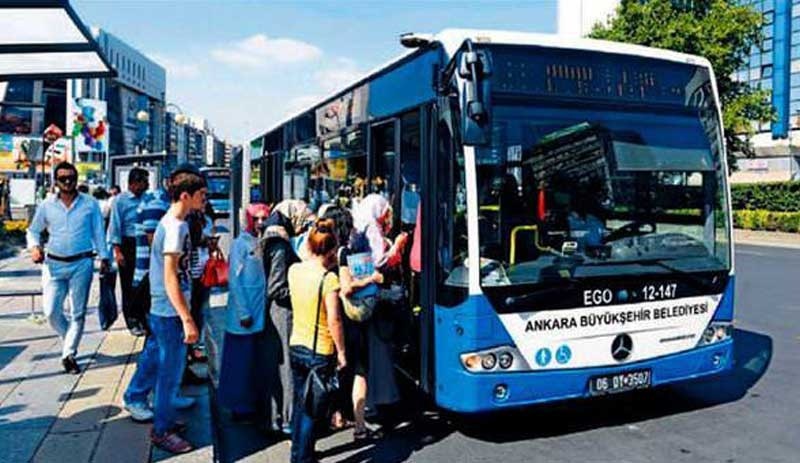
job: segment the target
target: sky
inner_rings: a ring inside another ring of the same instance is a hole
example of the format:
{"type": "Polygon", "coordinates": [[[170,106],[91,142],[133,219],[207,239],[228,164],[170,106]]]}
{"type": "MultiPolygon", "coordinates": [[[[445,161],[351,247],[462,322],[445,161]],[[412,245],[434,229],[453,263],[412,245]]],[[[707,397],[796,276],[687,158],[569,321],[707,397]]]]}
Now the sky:
{"type": "Polygon", "coordinates": [[[301,110],[374,68],[403,53],[397,37],[404,32],[437,32],[446,28],[498,29],[535,32],[556,32],[556,0],[478,1],[336,1],[158,0],[72,0],[72,5],[87,26],[101,28],[117,36],[167,69],[167,101],[175,103],[189,116],[206,118],[219,136],[235,143],[245,143],[289,115],[301,110]]]}

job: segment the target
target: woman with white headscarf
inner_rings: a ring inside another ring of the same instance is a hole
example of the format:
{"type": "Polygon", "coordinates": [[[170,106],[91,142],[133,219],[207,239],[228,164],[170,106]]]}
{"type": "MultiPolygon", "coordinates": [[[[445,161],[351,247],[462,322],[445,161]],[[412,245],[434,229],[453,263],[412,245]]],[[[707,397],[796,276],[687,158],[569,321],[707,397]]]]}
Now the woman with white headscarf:
{"type": "Polygon", "coordinates": [[[385,236],[392,230],[393,211],[389,201],[382,195],[374,193],[362,199],[355,207],[353,212],[354,228],[365,235],[369,242],[373,257],[373,262],[376,268],[392,269],[397,267],[402,260],[402,253],[408,241],[408,233],[400,233],[392,244],[385,236]]]}
{"type": "Polygon", "coordinates": [[[400,398],[399,391],[394,374],[392,349],[392,335],[395,311],[402,310],[397,301],[387,300],[380,297],[380,293],[389,293],[388,288],[402,283],[399,270],[404,250],[408,241],[408,234],[402,233],[392,242],[386,237],[392,228],[393,209],[387,199],[378,194],[370,194],[361,200],[354,210],[354,225],[356,232],[352,243],[354,248],[363,247],[358,241],[367,241],[372,254],[374,266],[385,278],[380,285],[383,289],[379,293],[379,303],[374,315],[368,322],[369,367],[367,382],[370,386],[367,395],[367,403],[372,409],[383,408],[395,404],[400,398]]]}

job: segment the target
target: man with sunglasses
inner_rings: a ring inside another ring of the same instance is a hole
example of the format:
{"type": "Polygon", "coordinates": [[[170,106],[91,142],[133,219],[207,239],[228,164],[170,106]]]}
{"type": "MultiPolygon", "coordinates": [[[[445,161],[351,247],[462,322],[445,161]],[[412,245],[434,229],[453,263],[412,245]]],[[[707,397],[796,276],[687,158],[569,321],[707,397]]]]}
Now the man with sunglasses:
{"type": "Polygon", "coordinates": [[[66,372],[76,374],[81,372],[76,360],[77,351],[84,328],[86,308],[93,274],[93,257],[97,254],[101,259],[101,272],[108,272],[108,257],[103,220],[98,202],[88,195],[77,191],[77,168],[68,162],[62,162],[55,166],[55,176],[58,194],[43,201],[38,207],[27,232],[28,247],[34,263],[44,263],[42,274],[44,312],[50,324],[62,339],[62,364],[66,372]],[[71,299],[69,320],[64,316],[63,303],[68,294],[71,299]],[[50,234],[44,251],[42,242],[42,233],[45,229],[50,234]]]}
{"type": "Polygon", "coordinates": [[[134,167],[128,174],[128,191],[121,193],[113,204],[110,215],[110,222],[108,230],[108,242],[113,247],[114,259],[118,265],[122,292],[122,309],[127,327],[134,336],[143,336],[145,332],[145,313],[133,304],[133,283],[136,260],[136,234],[137,212],[142,200],[142,196],[149,187],[149,173],[145,169],[134,167]]]}

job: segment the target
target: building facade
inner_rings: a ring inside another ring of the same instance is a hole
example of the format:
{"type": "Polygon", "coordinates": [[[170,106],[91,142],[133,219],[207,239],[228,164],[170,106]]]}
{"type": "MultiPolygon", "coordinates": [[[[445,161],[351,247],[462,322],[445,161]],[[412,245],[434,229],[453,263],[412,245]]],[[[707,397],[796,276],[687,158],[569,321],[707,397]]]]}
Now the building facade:
{"type": "Polygon", "coordinates": [[[160,152],[165,150],[166,134],[166,70],[127,43],[110,33],[101,29],[92,30],[95,39],[102,51],[118,74],[114,79],[73,80],[70,84],[74,97],[86,97],[105,100],[108,106],[109,142],[109,152],[111,156],[129,154],[140,152],[160,152]]]}
{"type": "Polygon", "coordinates": [[[166,137],[165,144],[165,149],[168,154],[173,154],[177,155],[178,163],[188,162],[188,129],[185,123],[179,115],[173,112],[167,112],[165,116],[166,125],[165,130],[166,137]]]}
{"type": "MultiPolygon", "coordinates": [[[[64,131],[66,130],[66,82],[62,80],[14,80],[0,82],[0,174],[11,177],[30,177],[39,166],[35,165],[36,160],[40,159],[42,151],[42,134],[46,128],[52,124],[64,131]]],[[[63,153],[66,157],[69,153],[63,153]]]]}
{"type": "Polygon", "coordinates": [[[744,67],[735,73],[733,79],[771,92],[771,101],[776,113],[776,120],[770,123],[755,124],[756,134],[753,141],[757,156],[753,159],[741,159],[737,161],[738,169],[732,176],[734,182],[747,182],[793,180],[800,179],[800,0],[741,0],[742,4],[749,5],[764,16],[763,43],[752,48],[744,67]]]}

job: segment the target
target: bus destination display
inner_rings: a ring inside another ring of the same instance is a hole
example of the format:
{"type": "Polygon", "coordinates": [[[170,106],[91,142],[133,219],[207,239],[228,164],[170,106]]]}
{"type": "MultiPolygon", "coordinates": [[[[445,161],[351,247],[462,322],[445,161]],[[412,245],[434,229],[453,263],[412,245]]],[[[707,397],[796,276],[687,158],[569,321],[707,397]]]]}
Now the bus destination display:
{"type": "Polygon", "coordinates": [[[699,80],[695,80],[696,73],[705,71],[700,67],[688,64],[659,61],[638,57],[559,50],[556,54],[552,49],[547,50],[534,47],[499,47],[491,53],[495,71],[493,77],[493,88],[494,92],[525,94],[544,97],[562,96],[572,98],[680,105],[687,105],[687,96],[701,83],[707,80],[707,75],[699,80]]]}

